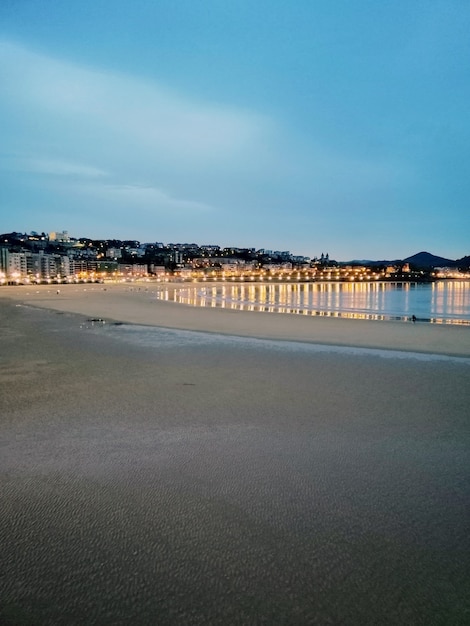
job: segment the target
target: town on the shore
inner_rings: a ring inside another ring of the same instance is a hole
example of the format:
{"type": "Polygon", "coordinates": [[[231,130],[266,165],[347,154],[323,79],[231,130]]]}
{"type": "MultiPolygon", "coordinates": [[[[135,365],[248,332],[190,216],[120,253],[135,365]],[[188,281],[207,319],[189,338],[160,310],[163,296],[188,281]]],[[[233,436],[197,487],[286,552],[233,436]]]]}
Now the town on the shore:
{"type": "Polygon", "coordinates": [[[223,248],[217,245],[200,245],[193,243],[143,243],[133,240],[74,238],[67,231],[46,233],[32,231],[28,234],[15,232],[0,235],[0,285],[81,282],[130,281],[142,279],[159,281],[224,280],[370,281],[429,281],[444,279],[470,278],[470,255],[455,261],[423,252],[402,260],[390,261],[361,261],[339,262],[331,259],[327,252],[314,257],[296,256],[287,251],[235,247],[223,248]]]}

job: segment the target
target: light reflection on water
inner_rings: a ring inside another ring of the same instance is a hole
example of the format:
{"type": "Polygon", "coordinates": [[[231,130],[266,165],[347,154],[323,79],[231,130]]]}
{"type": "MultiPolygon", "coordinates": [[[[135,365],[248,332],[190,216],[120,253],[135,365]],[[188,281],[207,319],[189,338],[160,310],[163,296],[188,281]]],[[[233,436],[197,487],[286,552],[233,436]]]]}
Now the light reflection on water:
{"type": "Polygon", "coordinates": [[[205,284],[177,289],[172,292],[165,290],[155,295],[160,299],[170,300],[192,306],[319,316],[340,317],[382,320],[408,320],[414,315],[418,320],[441,324],[470,324],[470,281],[440,281],[432,283],[389,283],[385,282],[363,283],[272,283],[205,284]]]}

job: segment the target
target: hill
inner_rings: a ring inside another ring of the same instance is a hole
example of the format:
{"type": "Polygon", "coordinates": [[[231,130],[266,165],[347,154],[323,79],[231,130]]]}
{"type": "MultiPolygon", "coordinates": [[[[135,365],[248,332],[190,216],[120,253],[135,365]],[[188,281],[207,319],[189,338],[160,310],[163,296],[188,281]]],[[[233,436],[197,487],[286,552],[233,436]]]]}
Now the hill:
{"type": "Polygon", "coordinates": [[[460,259],[454,260],[434,255],[428,252],[423,251],[403,259],[385,260],[356,259],[347,262],[343,262],[342,265],[350,264],[354,265],[375,266],[400,265],[404,263],[408,263],[416,269],[431,269],[437,267],[466,268],[470,266],[470,256],[466,256],[460,259]]]}
{"type": "Polygon", "coordinates": [[[455,262],[457,267],[461,269],[470,269],[470,255],[466,255],[468,256],[463,257],[455,262]]]}
{"type": "Polygon", "coordinates": [[[423,269],[439,267],[456,267],[456,261],[442,257],[431,254],[427,252],[423,251],[406,258],[402,260],[406,262],[415,267],[423,269]]]}

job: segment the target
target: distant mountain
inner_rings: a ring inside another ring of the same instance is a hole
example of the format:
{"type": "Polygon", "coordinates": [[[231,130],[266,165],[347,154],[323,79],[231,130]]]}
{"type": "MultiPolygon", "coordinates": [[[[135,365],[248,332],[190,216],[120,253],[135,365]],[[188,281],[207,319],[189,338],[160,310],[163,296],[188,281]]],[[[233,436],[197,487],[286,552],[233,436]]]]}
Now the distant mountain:
{"type": "Polygon", "coordinates": [[[428,269],[438,267],[456,267],[463,268],[470,267],[470,256],[466,256],[458,260],[454,260],[434,255],[427,252],[423,251],[403,259],[387,260],[378,260],[354,259],[354,260],[342,263],[342,265],[385,266],[392,265],[399,265],[404,263],[408,263],[418,269],[428,269]]]}
{"type": "Polygon", "coordinates": [[[423,251],[406,258],[402,260],[406,262],[415,267],[422,268],[447,267],[455,267],[457,261],[437,256],[423,251]]]}
{"type": "Polygon", "coordinates": [[[465,269],[466,268],[470,268],[470,256],[465,256],[455,262],[457,267],[465,269]]]}
{"type": "Polygon", "coordinates": [[[344,265],[353,265],[374,266],[381,266],[385,267],[385,266],[398,264],[402,261],[396,260],[369,260],[363,259],[361,260],[356,259],[342,263],[344,265]]]}

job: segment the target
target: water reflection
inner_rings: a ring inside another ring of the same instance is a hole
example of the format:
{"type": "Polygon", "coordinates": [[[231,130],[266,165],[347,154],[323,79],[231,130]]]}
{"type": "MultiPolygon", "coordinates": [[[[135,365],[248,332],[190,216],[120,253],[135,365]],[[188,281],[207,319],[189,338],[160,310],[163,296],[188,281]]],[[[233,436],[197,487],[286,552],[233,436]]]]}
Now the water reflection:
{"type": "Polygon", "coordinates": [[[172,290],[164,289],[156,296],[160,299],[169,300],[193,306],[318,316],[340,317],[381,320],[389,319],[408,320],[414,315],[420,320],[435,323],[470,324],[470,281],[440,281],[431,284],[374,282],[334,283],[247,283],[199,284],[172,290]]]}
{"type": "Polygon", "coordinates": [[[431,314],[434,316],[442,316],[446,312],[451,309],[456,317],[469,318],[470,298],[470,281],[440,281],[432,284],[432,289],[433,293],[431,314]]]}

